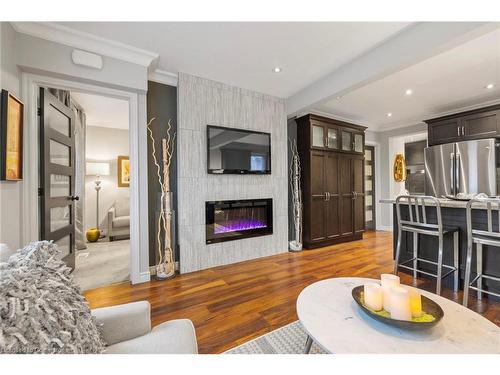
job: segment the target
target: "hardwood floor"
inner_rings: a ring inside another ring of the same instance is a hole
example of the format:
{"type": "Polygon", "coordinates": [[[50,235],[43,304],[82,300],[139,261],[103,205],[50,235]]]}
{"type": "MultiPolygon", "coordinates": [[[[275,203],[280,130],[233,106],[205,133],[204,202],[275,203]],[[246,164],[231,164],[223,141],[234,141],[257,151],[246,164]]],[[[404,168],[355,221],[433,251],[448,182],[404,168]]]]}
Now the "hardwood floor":
{"type": "MultiPolygon", "coordinates": [[[[332,277],[353,276],[378,278],[381,273],[391,273],[393,268],[392,251],[392,234],[388,232],[366,232],[363,240],[297,253],[287,253],[181,275],[169,281],[154,281],[133,286],[126,283],[86,291],[85,295],[92,308],[107,306],[141,300],[149,300],[152,306],[152,325],[176,318],[188,318],[192,320],[196,328],[200,353],[219,353],[296,320],[296,298],[302,289],[313,282],[332,277]]],[[[500,303],[484,298],[479,303],[471,294],[469,307],[480,313],[500,326],[500,303]]],[[[460,303],[462,298],[461,293],[454,294],[452,290],[444,289],[442,295],[460,303]]],[[[418,287],[432,291],[436,288],[431,280],[418,280],[418,287]]],[[[408,275],[400,274],[403,283],[411,284],[413,279],[408,275]]]]}

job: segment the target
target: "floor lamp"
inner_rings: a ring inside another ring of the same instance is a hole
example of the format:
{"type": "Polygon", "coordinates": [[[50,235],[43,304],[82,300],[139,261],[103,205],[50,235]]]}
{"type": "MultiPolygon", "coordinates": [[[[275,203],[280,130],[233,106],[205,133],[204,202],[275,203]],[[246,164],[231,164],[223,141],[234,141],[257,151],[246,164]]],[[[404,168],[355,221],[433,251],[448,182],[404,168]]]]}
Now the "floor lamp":
{"type": "Polygon", "coordinates": [[[96,194],[96,231],[99,232],[95,234],[96,238],[95,241],[100,238],[99,221],[99,192],[101,189],[101,176],[106,176],[110,174],[110,168],[109,163],[105,162],[86,162],[86,176],[95,176],[96,178],[94,182],[95,186],[96,194]]]}

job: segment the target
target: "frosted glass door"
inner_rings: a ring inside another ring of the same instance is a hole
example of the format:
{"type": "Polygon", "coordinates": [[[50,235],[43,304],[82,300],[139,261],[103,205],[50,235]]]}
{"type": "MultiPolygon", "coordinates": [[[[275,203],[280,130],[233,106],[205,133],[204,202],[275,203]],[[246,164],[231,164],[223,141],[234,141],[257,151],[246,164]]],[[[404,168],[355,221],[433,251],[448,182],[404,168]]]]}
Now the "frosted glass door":
{"type": "Polygon", "coordinates": [[[375,213],[376,204],[375,199],[375,190],[374,185],[375,177],[374,172],[375,174],[374,147],[372,146],[365,146],[364,154],[365,158],[365,225],[367,230],[376,230],[375,213]]]}
{"type": "Polygon", "coordinates": [[[319,125],[313,125],[312,128],[312,146],[315,147],[324,147],[325,145],[324,132],[324,127],[319,125]]]}
{"type": "Polygon", "coordinates": [[[338,130],[333,128],[328,128],[327,131],[327,147],[330,149],[338,149],[338,130]]]}

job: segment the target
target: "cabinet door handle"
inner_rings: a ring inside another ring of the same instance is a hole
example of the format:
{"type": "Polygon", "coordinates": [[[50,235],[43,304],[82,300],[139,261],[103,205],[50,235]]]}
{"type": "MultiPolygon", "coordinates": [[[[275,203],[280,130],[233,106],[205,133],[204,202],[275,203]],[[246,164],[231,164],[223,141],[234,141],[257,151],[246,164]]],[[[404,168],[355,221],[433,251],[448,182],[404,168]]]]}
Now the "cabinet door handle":
{"type": "Polygon", "coordinates": [[[461,128],[459,125],[457,128],[457,136],[458,136],[462,135],[460,134],[461,132],[461,128]]]}
{"type": "Polygon", "coordinates": [[[462,126],[462,136],[465,136],[465,126],[462,126]]]}

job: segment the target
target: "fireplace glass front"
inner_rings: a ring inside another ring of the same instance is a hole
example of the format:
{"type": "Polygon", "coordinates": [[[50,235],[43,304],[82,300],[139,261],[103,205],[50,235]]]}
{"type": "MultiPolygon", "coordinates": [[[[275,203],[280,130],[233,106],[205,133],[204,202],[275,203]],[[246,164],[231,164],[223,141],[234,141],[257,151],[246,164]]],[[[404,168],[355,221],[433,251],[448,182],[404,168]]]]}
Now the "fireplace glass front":
{"type": "Polygon", "coordinates": [[[256,199],[254,200],[244,200],[214,201],[206,202],[206,243],[209,244],[219,242],[272,234],[272,199],[256,199]]]}

